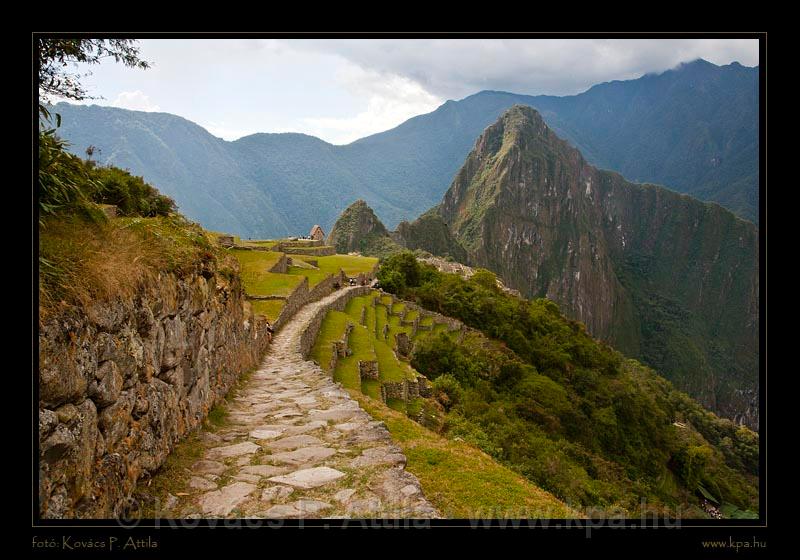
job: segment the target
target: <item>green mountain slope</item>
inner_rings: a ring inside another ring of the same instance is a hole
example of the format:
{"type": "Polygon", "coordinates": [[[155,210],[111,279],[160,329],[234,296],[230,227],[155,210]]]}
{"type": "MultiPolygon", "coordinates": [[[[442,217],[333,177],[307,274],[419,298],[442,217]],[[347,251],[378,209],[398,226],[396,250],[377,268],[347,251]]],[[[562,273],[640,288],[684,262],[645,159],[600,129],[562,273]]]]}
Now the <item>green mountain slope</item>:
{"type": "Polygon", "coordinates": [[[628,183],[618,174],[596,169],[546,125],[536,110],[518,105],[508,111],[480,137],[438,208],[438,213],[469,254],[468,264],[488,268],[501,276],[506,284],[529,297],[546,297],[558,303],[567,315],[583,322],[593,335],[600,337],[628,355],[641,359],[714,411],[754,427],[758,425],[758,232],[755,226],[715,204],[703,203],[657,186],[628,183]]]}
{"type": "Polygon", "coordinates": [[[461,320],[468,328],[415,338],[410,364],[433,382],[433,399],[443,410],[429,426],[448,436],[477,446],[549,492],[591,516],[606,517],[620,513],[637,517],[646,512],[669,516],[706,517],[704,499],[724,508],[726,503],[752,515],[757,508],[759,437],[748,429],[710,413],[655,372],[589,336],[584,326],[563,316],[555,304],[545,299],[527,300],[502,292],[490,271],[477,271],[469,280],[417,262],[412,253],[392,255],[383,262],[378,279],[400,297],[417,302],[424,309],[461,320]]]}

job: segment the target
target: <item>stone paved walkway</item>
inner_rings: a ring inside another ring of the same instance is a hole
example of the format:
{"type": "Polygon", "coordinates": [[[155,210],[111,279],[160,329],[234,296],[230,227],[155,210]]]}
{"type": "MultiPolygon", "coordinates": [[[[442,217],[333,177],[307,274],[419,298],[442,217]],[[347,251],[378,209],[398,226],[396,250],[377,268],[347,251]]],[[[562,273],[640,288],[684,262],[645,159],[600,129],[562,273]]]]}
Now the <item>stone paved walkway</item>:
{"type": "Polygon", "coordinates": [[[193,466],[193,475],[182,494],[186,498],[166,513],[165,517],[328,518],[358,517],[417,518],[438,517],[437,512],[424,497],[416,477],[404,470],[406,458],[393,443],[383,423],[374,421],[347,393],[313,362],[304,360],[299,351],[299,338],[317,309],[347,294],[347,288],[306,306],[277,334],[261,367],[241,390],[231,404],[225,426],[215,433],[203,432],[204,457],[193,466]]]}

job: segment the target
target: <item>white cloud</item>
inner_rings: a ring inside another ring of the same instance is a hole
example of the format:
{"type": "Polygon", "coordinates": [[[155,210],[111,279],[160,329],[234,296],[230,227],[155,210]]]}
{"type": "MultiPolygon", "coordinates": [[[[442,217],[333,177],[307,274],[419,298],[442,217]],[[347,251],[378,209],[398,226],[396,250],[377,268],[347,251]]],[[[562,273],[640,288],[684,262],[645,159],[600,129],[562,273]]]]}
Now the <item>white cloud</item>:
{"type": "Polygon", "coordinates": [[[301,127],[310,133],[322,137],[335,144],[345,144],[365,136],[393,128],[411,117],[435,110],[444,101],[439,97],[431,94],[415,81],[409,78],[395,74],[368,70],[352,64],[348,64],[339,72],[338,79],[353,96],[365,102],[366,107],[355,115],[346,117],[303,117],[301,127]]]}
{"type": "Polygon", "coordinates": [[[236,140],[240,138],[261,131],[255,130],[246,130],[234,127],[233,127],[225,122],[215,122],[211,121],[207,122],[198,121],[197,123],[213,135],[228,141],[236,140]]]}
{"type": "Polygon", "coordinates": [[[294,39],[208,39],[142,39],[142,57],[155,63],[152,69],[135,71],[110,61],[77,70],[94,73],[84,80],[89,94],[103,100],[85,100],[134,110],[171,112],[203,125],[212,133],[229,141],[256,132],[303,132],[339,145],[391,128],[416,115],[434,110],[446,99],[458,99],[488,89],[534,95],[541,94],[565,95],[578,93],[601,81],[634,79],[651,72],[660,72],[700,57],[719,65],[737,61],[749,67],[758,64],[758,40],[700,39],[294,39]]]}
{"type": "Polygon", "coordinates": [[[636,78],[646,73],[663,71],[698,58],[703,58],[718,65],[736,61],[748,66],[758,65],[758,41],[754,39],[471,39],[285,40],[295,47],[327,54],[335,53],[364,68],[381,73],[392,73],[415,81],[432,94],[449,98],[460,98],[484,89],[493,89],[533,95],[542,94],[564,95],[578,93],[597,83],[611,80],[636,78]]]}
{"type": "Polygon", "coordinates": [[[111,106],[121,108],[138,111],[155,112],[160,111],[160,107],[152,102],[149,97],[140,90],[134,91],[122,91],[111,104],[111,106]]]}

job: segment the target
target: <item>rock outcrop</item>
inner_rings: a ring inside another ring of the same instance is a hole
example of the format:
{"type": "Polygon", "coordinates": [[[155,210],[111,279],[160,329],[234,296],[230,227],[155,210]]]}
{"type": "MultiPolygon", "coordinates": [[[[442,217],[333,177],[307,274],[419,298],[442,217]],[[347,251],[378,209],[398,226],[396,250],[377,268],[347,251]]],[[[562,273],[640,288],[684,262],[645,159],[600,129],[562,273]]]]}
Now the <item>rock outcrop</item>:
{"type": "Polygon", "coordinates": [[[328,237],[327,244],[334,247],[337,253],[344,254],[351,252],[369,253],[374,243],[387,239],[390,234],[365,201],[358,200],[345,209],[337,220],[328,237]]]}
{"type": "Polygon", "coordinates": [[[629,355],[645,361],[712,410],[755,428],[758,424],[759,245],[757,228],[715,204],[704,203],[660,187],[627,182],[620,175],[591,167],[577,150],[559,138],[530,107],[514,106],[482,133],[436,211],[468,254],[468,264],[487,268],[499,274],[505,283],[528,297],[546,297],[558,303],[566,314],[585,323],[590,332],[629,355]]]}
{"type": "Polygon", "coordinates": [[[269,343],[264,323],[250,316],[238,276],[222,273],[209,264],[203,269],[179,276],[165,273],[144,284],[133,299],[99,302],[52,317],[39,327],[39,444],[40,448],[39,507],[42,518],[107,518],[122,515],[138,478],[159,468],[180,438],[199,425],[210,409],[223,398],[241,373],[256,366],[269,343]]]}

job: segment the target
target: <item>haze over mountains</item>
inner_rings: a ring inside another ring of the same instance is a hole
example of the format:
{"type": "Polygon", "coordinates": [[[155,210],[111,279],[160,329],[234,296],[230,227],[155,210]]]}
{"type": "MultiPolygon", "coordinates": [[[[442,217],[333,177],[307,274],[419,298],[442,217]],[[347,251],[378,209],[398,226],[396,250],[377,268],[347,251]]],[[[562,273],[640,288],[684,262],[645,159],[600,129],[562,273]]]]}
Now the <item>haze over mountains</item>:
{"type": "Polygon", "coordinates": [[[758,220],[758,67],[748,68],[735,63],[722,67],[700,60],[657,75],[648,75],[638,79],[600,84],[575,97],[533,96],[484,91],[459,101],[448,101],[432,113],[415,117],[395,128],[340,147],[303,134],[256,134],[228,143],[183,118],[163,113],[145,113],[107,107],[58,104],[56,110],[63,117],[59,134],[72,143],[72,150],[81,155],[89,144],[101,148],[97,160],[130,169],[176,200],[182,212],[210,229],[252,237],[272,237],[303,233],[317,221],[328,231],[341,211],[356,199],[364,199],[388,227],[393,228],[402,220],[411,220],[438,203],[481,132],[511,106],[522,103],[538,109],[550,127],[584,153],[589,163],[621,172],[628,180],[658,183],[702,199],[716,201],[749,220],[758,220]]]}

